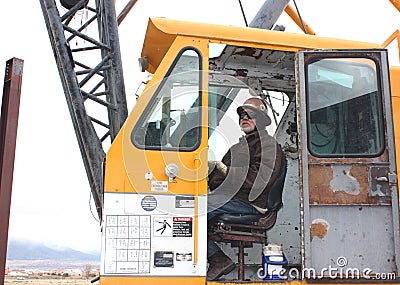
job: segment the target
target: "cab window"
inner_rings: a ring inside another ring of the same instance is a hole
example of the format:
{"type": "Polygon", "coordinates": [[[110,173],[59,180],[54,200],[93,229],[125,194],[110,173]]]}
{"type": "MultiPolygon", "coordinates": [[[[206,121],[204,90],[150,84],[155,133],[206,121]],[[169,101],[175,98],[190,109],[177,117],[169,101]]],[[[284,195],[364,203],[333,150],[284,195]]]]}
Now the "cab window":
{"type": "Polygon", "coordinates": [[[191,150],[197,147],[200,143],[200,108],[201,104],[200,99],[201,74],[200,71],[201,61],[199,53],[195,48],[185,48],[180,53],[164,79],[160,84],[151,101],[148,107],[144,112],[132,132],[131,137],[132,143],[140,148],[149,149],[176,150],[191,150]]]}
{"type": "Polygon", "coordinates": [[[322,58],[311,61],[307,67],[307,91],[308,125],[308,143],[310,151],[313,155],[322,157],[331,156],[335,157],[358,156],[378,156],[383,150],[382,111],[381,106],[376,62],[372,59],[364,58],[322,58]]]}

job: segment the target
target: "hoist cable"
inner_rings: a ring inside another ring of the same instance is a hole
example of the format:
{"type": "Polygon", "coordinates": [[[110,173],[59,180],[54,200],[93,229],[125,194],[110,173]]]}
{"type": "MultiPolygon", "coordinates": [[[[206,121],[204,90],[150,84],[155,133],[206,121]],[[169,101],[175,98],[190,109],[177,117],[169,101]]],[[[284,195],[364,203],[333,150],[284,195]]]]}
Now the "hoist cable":
{"type": "Polygon", "coordinates": [[[303,21],[298,8],[296,2],[296,0],[293,0],[295,7],[301,23],[303,28],[304,33],[308,34],[307,33],[307,30],[306,29],[303,21]]]}
{"type": "Polygon", "coordinates": [[[244,11],[241,1],[242,0],[238,0],[239,2],[239,3],[241,10],[245,23],[246,27],[248,27],[248,24],[244,11]]]}

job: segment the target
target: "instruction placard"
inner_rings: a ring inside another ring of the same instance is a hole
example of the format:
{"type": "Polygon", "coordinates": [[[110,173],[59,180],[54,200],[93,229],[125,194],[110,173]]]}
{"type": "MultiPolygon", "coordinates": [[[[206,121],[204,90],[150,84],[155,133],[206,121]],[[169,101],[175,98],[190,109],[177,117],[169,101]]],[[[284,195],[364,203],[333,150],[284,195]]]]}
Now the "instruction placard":
{"type": "Polygon", "coordinates": [[[176,260],[179,261],[192,261],[192,253],[176,253],[176,260]]]}
{"type": "Polygon", "coordinates": [[[193,218],[191,217],[174,217],[173,220],[173,227],[172,229],[173,233],[173,237],[192,237],[192,228],[193,218]]]}
{"type": "Polygon", "coordinates": [[[175,199],[175,207],[178,208],[194,208],[195,201],[193,196],[176,196],[175,199]]]}
{"type": "Polygon", "coordinates": [[[157,267],[173,267],[174,265],[174,253],[171,251],[158,251],[154,252],[154,266],[157,267]]]}
{"type": "Polygon", "coordinates": [[[168,181],[158,181],[152,180],[151,183],[151,191],[158,192],[168,192],[168,181]]]}
{"type": "Polygon", "coordinates": [[[105,274],[117,274],[124,273],[133,274],[150,273],[151,249],[151,220],[149,215],[107,215],[105,219],[105,256],[104,260],[105,264],[105,274]]]}

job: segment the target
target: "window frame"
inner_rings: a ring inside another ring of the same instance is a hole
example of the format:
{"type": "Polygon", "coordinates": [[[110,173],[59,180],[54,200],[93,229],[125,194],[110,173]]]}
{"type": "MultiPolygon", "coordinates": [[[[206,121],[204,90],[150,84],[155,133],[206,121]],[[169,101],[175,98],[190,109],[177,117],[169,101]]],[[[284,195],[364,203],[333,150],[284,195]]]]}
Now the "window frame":
{"type": "Polygon", "coordinates": [[[382,91],[381,72],[381,67],[380,60],[375,55],[369,54],[359,55],[361,54],[354,54],[342,53],[333,53],[328,55],[318,54],[309,55],[309,59],[305,62],[304,69],[305,75],[306,109],[307,141],[308,152],[315,157],[320,158],[369,158],[378,157],[382,155],[386,149],[385,128],[383,121],[384,119],[382,91]],[[379,151],[374,153],[346,153],[330,154],[316,153],[311,144],[311,120],[310,101],[309,70],[309,65],[324,59],[368,59],[375,63],[375,77],[377,85],[377,105],[378,127],[380,147],[379,151]]]}
{"type": "Polygon", "coordinates": [[[139,149],[146,150],[171,151],[175,151],[190,152],[196,150],[201,145],[202,137],[202,111],[201,113],[203,99],[202,96],[203,92],[202,88],[203,84],[202,72],[203,60],[202,55],[199,49],[193,46],[185,46],[179,51],[170,66],[163,78],[161,82],[155,91],[151,96],[151,98],[145,108],[132,130],[130,136],[130,140],[133,145],[139,149]],[[191,147],[171,146],[159,145],[161,146],[148,145],[144,144],[144,145],[139,144],[135,139],[135,134],[139,128],[143,125],[148,118],[148,114],[154,110],[151,110],[154,105],[158,103],[157,99],[159,94],[162,90],[166,83],[169,77],[175,68],[181,57],[186,51],[191,51],[195,52],[198,56],[199,63],[198,68],[199,77],[198,86],[199,92],[198,97],[199,101],[198,106],[198,115],[199,131],[197,143],[191,147]]]}

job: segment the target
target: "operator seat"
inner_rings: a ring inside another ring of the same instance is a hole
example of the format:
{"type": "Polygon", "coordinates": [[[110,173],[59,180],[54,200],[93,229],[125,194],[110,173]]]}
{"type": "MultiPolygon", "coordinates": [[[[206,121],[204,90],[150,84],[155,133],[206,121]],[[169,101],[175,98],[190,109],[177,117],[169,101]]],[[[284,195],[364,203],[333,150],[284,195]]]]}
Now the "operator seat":
{"type": "Polygon", "coordinates": [[[259,243],[266,244],[267,240],[266,232],[275,225],[277,217],[277,213],[283,205],[282,201],[282,197],[287,169],[287,162],[286,157],[284,157],[282,166],[277,178],[267,193],[267,207],[268,211],[264,214],[229,214],[225,213],[215,216],[209,223],[209,236],[213,241],[231,243],[231,247],[238,247],[239,252],[238,255],[238,280],[243,281],[244,279],[244,247],[253,247],[253,243],[259,243]]]}

